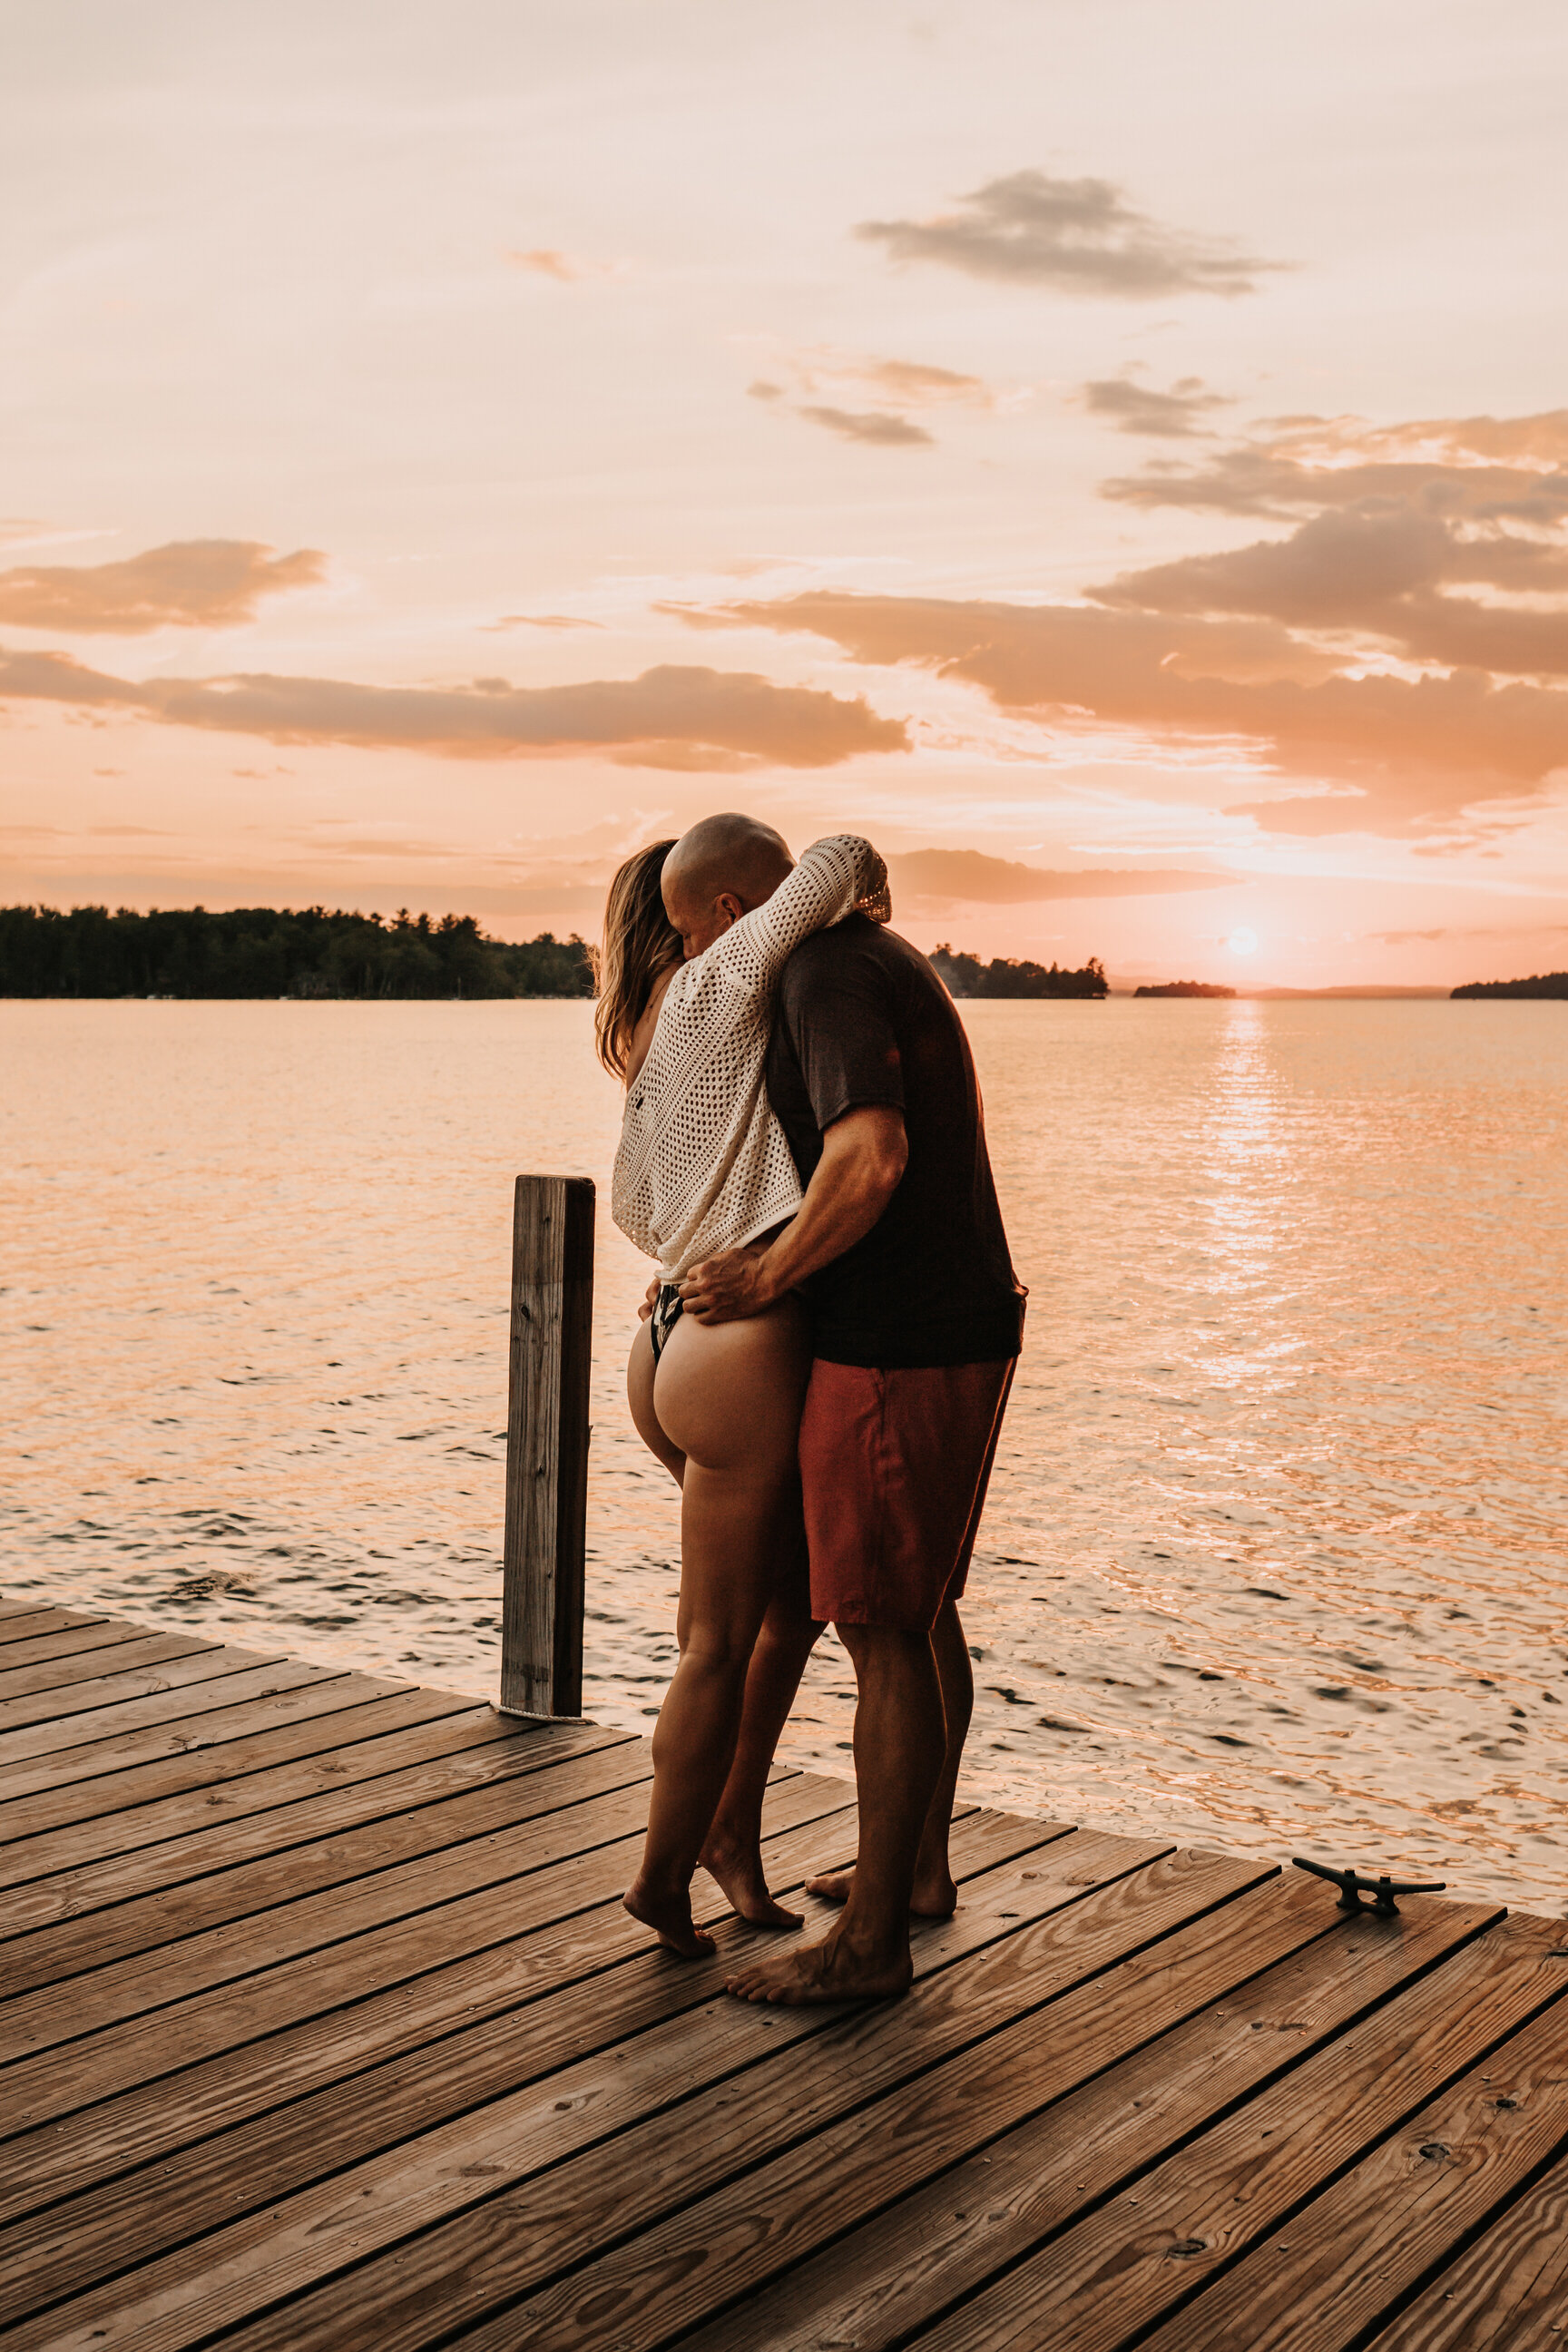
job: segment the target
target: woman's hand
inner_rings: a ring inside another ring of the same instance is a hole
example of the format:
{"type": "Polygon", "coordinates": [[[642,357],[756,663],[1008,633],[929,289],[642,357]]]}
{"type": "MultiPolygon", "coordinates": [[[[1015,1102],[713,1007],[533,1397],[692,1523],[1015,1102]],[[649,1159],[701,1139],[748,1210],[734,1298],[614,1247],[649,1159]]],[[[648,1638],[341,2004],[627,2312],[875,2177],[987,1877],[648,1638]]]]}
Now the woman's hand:
{"type": "Polygon", "coordinates": [[[639,1322],[647,1322],[650,1320],[657,1305],[661,1284],[657,1276],[648,1284],[643,1302],[637,1307],[637,1316],[639,1322]]]}
{"type": "Polygon", "coordinates": [[[684,1312],[706,1325],[749,1318],[763,1312],[774,1303],[781,1293],[768,1274],[768,1250],[746,1247],[722,1252],[690,1267],[679,1285],[684,1312]]]}

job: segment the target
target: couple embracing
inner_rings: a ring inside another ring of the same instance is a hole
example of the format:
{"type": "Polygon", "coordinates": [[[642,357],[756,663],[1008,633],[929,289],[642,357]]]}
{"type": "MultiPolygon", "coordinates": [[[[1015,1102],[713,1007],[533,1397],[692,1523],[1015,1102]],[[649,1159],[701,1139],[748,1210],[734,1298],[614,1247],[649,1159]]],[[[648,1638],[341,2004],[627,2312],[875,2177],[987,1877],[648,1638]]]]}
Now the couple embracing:
{"type": "Polygon", "coordinates": [[[796,863],[775,831],[743,815],[720,815],[626,860],[609,891],[595,1021],[600,1057],[627,1087],[611,1201],[616,1223],[658,1265],[627,1372],[637,1431],[683,1488],[679,1664],[656,1726],[648,1840],[626,1906],[675,1952],[697,1958],[713,1948],[691,1916],[689,1882],[700,1861],[751,1925],[796,1929],[803,1921],[769,1896],[759,1843],[763,1786],[809,1652],[827,1622],[836,1626],[858,1676],[854,1742],[860,1837],[854,1872],[807,1883],[845,1907],[826,1939],[741,1966],[727,1986],[739,1998],[789,2003],[897,1995],[911,1979],[909,1918],[955,1907],[946,1841],[973,1686],[958,1609],[1021,1335],[1023,1307],[989,1170],[977,1085],[963,1027],[932,966],[892,930],[884,863],[865,839],[839,835],[815,843],[796,863]]]}

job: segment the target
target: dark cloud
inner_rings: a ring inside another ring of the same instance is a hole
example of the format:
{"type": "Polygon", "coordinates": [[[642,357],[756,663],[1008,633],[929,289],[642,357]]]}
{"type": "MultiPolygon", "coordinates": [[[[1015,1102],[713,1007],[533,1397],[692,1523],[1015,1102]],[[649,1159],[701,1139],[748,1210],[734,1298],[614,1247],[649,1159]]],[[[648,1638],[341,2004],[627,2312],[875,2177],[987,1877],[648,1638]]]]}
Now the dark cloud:
{"type": "Polygon", "coordinates": [[[1095,606],[1020,605],[819,592],[731,608],[739,615],[782,630],[812,632],[864,663],[914,663],[981,688],[1000,708],[1063,723],[1108,722],[1188,738],[1228,739],[1284,775],[1331,780],[1345,790],[1247,805],[1268,828],[1295,833],[1411,832],[1477,802],[1538,797],[1552,772],[1568,764],[1568,691],[1494,681],[1475,670],[1414,678],[1358,674],[1352,662],[1304,643],[1278,624],[1248,618],[1219,621],[1095,606]]]}
{"type": "Polygon", "coordinates": [[[254,621],[260,599],[322,582],[326,557],[309,548],[279,558],[263,543],[215,540],[169,543],[120,562],[94,566],[17,566],[0,572],[0,624],[77,634],[136,635],[168,626],[226,627],[254,621]]]}
{"type": "Polygon", "coordinates": [[[851,701],[804,688],[782,688],[759,676],[690,667],[662,666],[630,680],[521,689],[499,677],[447,689],[384,688],[323,678],[257,675],[133,682],[90,670],[63,654],[0,653],[0,699],[31,699],[263,738],[279,743],[342,744],[413,750],[445,757],[494,760],[549,753],[603,753],[619,764],[695,771],[765,767],[826,768],[860,752],[909,749],[905,723],[881,718],[860,697],[851,701]]]}
{"type": "Polygon", "coordinates": [[[904,416],[886,412],[852,412],[830,405],[799,404],[795,413],[848,440],[882,446],[933,446],[933,436],[904,416]]]}
{"type": "Polygon", "coordinates": [[[1228,873],[1174,869],[1085,869],[1077,871],[1040,869],[966,849],[931,848],[889,856],[888,862],[895,890],[900,895],[997,905],[1025,904],[1057,899],[1165,894],[1221,887],[1243,878],[1228,873]]]}
{"type": "Polygon", "coordinates": [[[1167,392],[1160,392],[1124,376],[1088,382],[1083,387],[1084,402],[1090,413],[1110,418],[1119,431],[1136,436],[1162,438],[1194,437],[1205,430],[1197,420],[1233,403],[1208,390],[1198,377],[1181,378],[1167,392]]]}
{"type": "Polygon", "coordinates": [[[936,262],[980,278],[1049,287],[1063,292],[1136,299],[1197,291],[1232,297],[1255,291],[1259,274],[1281,267],[1246,254],[1233,240],[1206,237],[1164,226],[1128,205],[1119,185],[1100,178],[1058,179],[1027,169],[999,178],[957,200],[957,208],[924,220],[868,221],[856,227],[857,237],[881,245],[893,260],[936,262]]]}

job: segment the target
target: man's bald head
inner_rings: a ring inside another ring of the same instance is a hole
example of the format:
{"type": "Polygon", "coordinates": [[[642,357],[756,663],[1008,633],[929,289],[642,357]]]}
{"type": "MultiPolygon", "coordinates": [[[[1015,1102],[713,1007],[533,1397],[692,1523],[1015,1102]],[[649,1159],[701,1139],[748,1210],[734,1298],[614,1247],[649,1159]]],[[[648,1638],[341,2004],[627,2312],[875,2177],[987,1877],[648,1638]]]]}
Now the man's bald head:
{"type": "Polygon", "coordinates": [[[786,844],[775,830],[741,813],[725,813],[702,819],[678,840],[667,857],[662,873],[662,893],[671,922],[680,933],[688,958],[701,952],[743,914],[764,903],[792,869],[794,862],[786,844]]]}

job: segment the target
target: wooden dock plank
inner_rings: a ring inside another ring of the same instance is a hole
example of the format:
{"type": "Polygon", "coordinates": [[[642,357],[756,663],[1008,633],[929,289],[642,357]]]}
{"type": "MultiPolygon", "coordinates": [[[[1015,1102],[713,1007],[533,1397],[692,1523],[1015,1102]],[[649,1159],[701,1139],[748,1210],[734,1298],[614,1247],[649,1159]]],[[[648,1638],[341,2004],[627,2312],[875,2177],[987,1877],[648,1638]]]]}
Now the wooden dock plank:
{"type": "Polygon", "coordinates": [[[268,1654],[237,1651],[185,1635],[166,1634],[144,1639],[96,1662],[94,1672],[84,1677],[58,1671],[42,1665],[19,1672],[8,1690],[0,1677],[0,1757],[6,1755],[9,1737],[28,1727],[58,1725],[81,1738],[92,1736],[71,1722],[70,1718],[210,1678],[214,1675],[272,1663],[268,1654]]]}
{"type": "MultiPolygon", "coordinates": [[[[83,1706],[101,1706],[101,1697],[78,1702],[74,1684],[99,1684],[118,1675],[137,1675],[148,1665],[160,1665],[173,1658],[195,1658],[222,1646],[221,1642],[206,1642],[189,1633],[144,1633],[134,1642],[121,1642],[69,1658],[37,1658],[32,1663],[9,1663],[9,1651],[0,1651],[0,1727],[50,1720],[54,1715],[75,1715],[83,1706]],[[27,1708],[16,1706],[23,1698],[34,1701],[27,1708]]],[[[110,1691],[110,1698],[126,1698],[135,1691],[110,1691]]]]}
{"type": "Polygon", "coordinates": [[[1562,1993],[1561,1974],[1547,1958],[1544,1922],[1510,1918],[1466,1947],[1231,2116],[1199,2137],[1139,2182],[916,2340],[931,2352],[1015,2352],[1058,2340],[1084,2352],[1116,2352],[1201,2290],[1214,2272],[1247,2249],[1496,2043],[1562,1993]]]}
{"type": "Polygon", "coordinates": [[[1149,2352],[1279,2352],[1309,2332],[1315,2352],[1344,2352],[1362,2342],[1452,2248],[1480,2227],[1568,2142],[1568,1996],[1567,1985],[1553,2005],[1488,2054],[1483,2065],[1426,2107],[1240,2262],[1185,2312],[1149,2339],[1149,2352]]]}
{"type": "Polygon", "coordinates": [[[992,1872],[972,1886],[955,1920],[917,1932],[917,1984],[902,2002],[866,2010],[759,2010],[721,2000],[693,2023],[695,2050],[706,2074],[728,2044],[739,2063],[706,2090],[663,2108],[687,2063],[684,2048],[661,2065],[670,2037],[650,2036],[625,2058],[650,2073],[644,2114],[629,2113],[625,2065],[600,2087],[594,2074],[553,2078],[556,2097],[571,2084],[592,2096],[578,2155],[570,2155],[571,2127],[559,2135],[561,2160],[542,2175],[533,2143],[548,2117],[534,2117],[528,2139],[504,2141],[501,2160],[529,2178],[379,2257],[289,2305],[287,2319],[259,2320],[236,2336],[248,2352],[292,2341],[301,2347],[340,2341],[354,2293],[380,2346],[420,2346],[523,2292],[530,2303],[553,2274],[665,2216],[878,2094],[986,2034],[1018,2004],[1022,1984],[1042,2002],[1237,1890],[1244,1878],[1235,1866],[1173,1854],[1138,1864],[1148,1844],[1102,1840],[1103,1869],[1122,1874],[1085,1892],[1087,1853],[1064,1843],[1018,1867],[992,1872]]]}
{"type": "MultiPolygon", "coordinates": [[[[353,2056],[365,2070],[344,2081],[341,2043],[334,2074],[316,2095],[294,2098],[217,2136],[198,2134],[183,2157],[160,2150],[157,2160],[0,2232],[0,2322],[124,2268],[126,2245],[134,2245],[138,2262],[429,2130],[713,2000],[712,1966],[699,1982],[628,1934],[616,1937],[607,1917],[599,1930],[617,1964],[608,1965],[606,1949],[579,1955],[595,1982],[592,2000],[584,2000],[580,1975],[519,2006],[520,1980],[508,2007],[479,2024],[468,2017],[432,2044],[412,2047],[405,2028],[396,2031],[392,2062],[374,2064],[356,2031],[353,2056]]],[[[817,1822],[773,1840],[773,1853],[787,1875],[804,1875],[823,1825],[817,1822]]],[[[731,1918],[721,1925],[731,1963],[756,1939],[731,1918]]],[[[853,1837],[853,1809],[839,1809],[839,1832],[853,1837]]],[[[43,2203],[59,2189],[56,2165],[43,2203]]]]}
{"type": "MultiPolygon", "coordinates": [[[[590,1796],[645,1781],[649,1772],[646,1746],[628,1738],[563,1726],[533,1732],[521,1727],[515,1739],[484,1748],[463,1769],[455,1764],[409,1769],[385,1789],[379,1782],[311,1801],[298,1811],[311,1817],[290,1822],[289,1837],[268,1817],[271,1836],[260,1848],[226,1864],[220,1851],[206,1870],[174,1885],[96,1908],[91,1906],[0,1942],[0,2000],[182,1940],[217,1926],[523,1822],[590,1796]]],[[[253,1823],[213,1834],[257,1847],[253,1823]]]]}
{"type": "Polygon", "coordinates": [[[190,1748],[207,1736],[206,1718],[251,1699],[271,1697],[304,1685],[343,1679],[286,1659],[235,1671],[226,1664],[192,1687],[169,1683],[150,1695],[79,1716],[37,1724],[0,1735],[0,1801],[77,1777],[90,1777],[115,1767],[104,1760],[105,1748],[142,1730],[174,1726],[173,1738],[190,1748]]]}
{"type": "MultiPolygon", "coordinates": [[[[722,1977],[756,1940],[712,1895],[719,1952],[688,1968],[651,1946],[617,1901],[642,1843],[647,1750],[621,1732],[508,1722],[464,1697],[314,1668],[30,1600],[0,1604],[0,2320],[9,2352],[814,2352],[852,2341],[868,2352],[1504,2352],[1568,2331],[1568,1976],[1561,1923],[1501,1918],[1495,1906],[1413,1902],[1396,1920],[1342,1919],[1323,1892],[1253,1864],[965,1809],[954,1829],[963,1896],[955,1918],[918,1928],[916,1986],[897,2004],[758,2011],[722,1998],[722,1977]]],[[[853,1853],[855,1814],[844,1784],[784,1772],[768,1794],[767,1869],[782,1889],[853,1853]]]]}
{"type": "MultiPolygon", "coordinates": [[[[338,1751],[388,1730],[456,1716],[475,1704],[450,1693],[391,1685],[365,1676],[317,1675],[259,1701],[246,1701],[204,1717],[188,1729],[179,1723],[68,1752],[68,1758],[0,1773],[0,1848],[9,1860],[26,1841],[77,1824],[89,1824],[88,1853],[112,1853],[140,1842],[147,1808],[185,1795],[199,1806],[244,1808],[247,1792],[239,1784],[282,1763],[310,1757],[329,1763],[338,1751]],[[58,1770],[61,1761],[75,1767],[68,1780],[58,1770]]],[[[179,1826],[191,1827],[198,1816],[195,1810],[179,1826]]]]}
{"type": "MultiPolygon", "coordinates": [[[[147,1628],[130,1622],[105,1618],[84,1626],[68,1626],[32,1637],[6,1642],[0,1622],[0,1687],[10,1688],[9,1676],[21,1668],[58,1659],[89,1660],[97,1652],[148,1639],[147,1628]]],[[[83,1663],[79,1669],[81,1674],[98,1670],[83,1663]]]]}
{"type": "Polygon", "coordinates": [[[460,1895],[512,1881],[644,1827],[647,1811],[646,1784],[638,1783],[547,1815],[375,1873],[371,1878],[281,1901],[270,1910],[190,1936],[178,1943],[131,1957],[83,1977],[14,1997],[0,2006],[0,2063],[82,2036],[256,1971],[273,1962],[316,1953],[370,1928],[448,1903],[460,1895]]]}
{"type": "Polygon", "coordinates": [[[1568,2157],[1551,2166],[1454,2260],[1440,2269],[1390,2325],[1370,2339],[1366,2352],[1541,2352],[1558,2336],[1568,2335],[1568,2157]]]}
{"type": "MultiPolygon", "coordinates": [[[[1141,2172],[1260,2090],[1484,1928],[1498,1914],[1488,1907],[1424,1904],[1394,1921],[1349,1922],[1300,1881],[1265,1886],[1195,1928],[1062,2001],[1056,2012],[1061,2090],[1041,2074],[1039,2112],[1009,2128],[1008,2109],[1020,2104],[1016,2085],[974,2080],[970,2142],[981,2151],[946,2168],[934,2163],[929,2183],[692,2338],[689,2352],[800,2352],[834,2339],[884,2352],[1119,2191],[1133,2190],[1141,2172]],[[1295,1932],[1303,1948],[1268,1966],[1268,1954],[1295,1932]]],[[[792,2215],[769,2219],[768,2234],[781,2237],[795,2226],[792,2215]]],[[[946,2154],[963,2154],[962,2120],[946,2154]]],[[[1016,2028],[994,2045],[999,2057],[1017,2035],[1016,2028]]],[[[697,2208],[691,2234],[708,2220],[697,2208]]]]}
{"type": "MultiPolygon", "coordinates": [[[[618,2037],[713,1999],[712,1970],[700,1976],[668,1966],[613,1896],[573,1920],[538,1927],[404,1983],[387,1986],[344,2011],[336,2010],[95,2105],[8,2143],[0,2218],[8,2221],[73,2198],[70,2212],[86,2211],[78,2193],[192,2148],[197,2182],[202,2171],[199,2144],[239,2149],[238,2127],[259,2120],[264,2131],[288,2130],[312,2095],[350,2087],[363,2108],[361,2084],[391,2059],[397,2097],[383,2106],[383,2131],[395,2139],[402,2121],[401,2063],[433,2043],[468,2069],[482,2069],[491,2045],[504,2053],[513,2088],[521,2063],[538,2074],[585,2058],[618,2037]]],[[[766,1801],[763,1847],[775,1885],[796,1887],[829,1853],[854,1852],[855,1808],[821,1809],[844,1789],[801,1776],[776,1784],[766,1801]]],[[[721,1906],[710,1923],[731,1951],[750,1936],[721,1906]]],[[[636,1859],[630,1842],[618,1850],[624,1864],[636,1859]]],[[[0,2240],[16,2256],[25,2241],[0,2240]]]]}
{"type": "MultiPolygon", "coordinates": [[[[605,1932],[598,1906],[617,1901],[633,1874],[643,1825],[639,1822],[620,1838],[534,1874],[367,1930],[313,1956],[307,1969],[288,1956],[268,1968],[95,2033],[83,2042],[16,2062],[4,2076],[6,2120],[16,2131],[30,2129],[93,2102],[104,2101],[182,2069],[280,2034],[287,2029],[447,1969],[468,1964],[488,1972],[491,1949],[538,1932],[546,1949],[576,1954],[584,1939],[605,1932]]],[[[517,1964],[531,1971],[539,1964],[531,1957],[517,1964]]]]}
{"type": "MultiPolygon", "coordinates": [[[[91,2330],[110,2326],[115,2346],[157,2345],[172,2352],[355,2263],[360,2341],[392,2344],[384,2298],[407,2290],[409,2273],[397,2261],[364,2266],[365,2254],[422,2231],[421,2248],[439,2246],[452,2322],[468,2307],[466,2263],[447,2263],[454,2215],[466,2245],[475,2221],[525,2266],[584,2248],[584,2221],[596,2236],[685,2197],[690,2164],[734,2166],[733,2142],[745,2143],[748,2125],[786,2130],[788,2107],[801,2099],[802,2042],[820,2040],[816,2099],[829,2108],[850,2102],[879,2028],[891,2038],[880,2063],[901,2073],[921,2062],[920,1999],[962,1975],[972,1999],[944,2005],[948,2032],[968,2038],[1010,2000],[1016,1973],[994,1957],[1026,1937],[1012,1922],[1055,1918],[1058,1940],[1081,1956],[1068,1923],[1099,1904],[1097,1950],[1113,1928],[1102,1905],[1123,1883],[1086,1890],[1090,1847],[1118,1873],[1151,1849],[1124,1841],[1069,1838],[1044,1849],[1027,1882],[1012,1864],[985,1874],[952,1921],[928,1923],[920,1937],[923,1977],[910,1999],[869,2016],[753,2009],[720,1999],[602,2054],[291,2197],[14,2330],[16,2349],[100,2342],[91,2330]],[[776,2065],[788,2051],[787,2082],[737,2109],[736,2069],[776,2065]],[[523,2174],[530,2186],[497,2198],[497,2182],[523,2174]],[[614,2172],[600,2143],[618,2133],[614,2172]],[[716,2087],[692,2096],[692,2079],[716,2087]]],[[[1203,1873],[1179,1872],[1187,1907],[1208,1907],[1244,1875],[1240,1866],[1210,1862],[1203,1873]]],[[[258,2326],[261,2339],[300,2347],[316,2340],[314,2296],[258,2326]]],[[[1122,1898],[1122,1938],[1147,1937],[1150,1922],[1122,1898]]]]}
{"type": "Polygon", "coordinates": [[[72,1612],[37,1601],[27,1604],[15,1603],[0,1613],[0,1645],[16,1640],[27,1640],[47,1633],[87,1626],[104,1621],[96,1616],[72,1612]]]}
{"type": "MultiPolygon", "coordinates": [[[[1002,2024],[992,2035],[822,2130],[552,2286],[529,2293],[527,2315],[495,2315],[465,2341],[494,2344],[510,2326],[512,2343],[587,2352],[602,2340],[607,2313],[616,2311],[616,2341],[634,2352],[686,2333],[742,2295],[793,2266],[1046,2104],[1062,2098],[1169,2022],[1199,2009],[1268,1958],[1321,1939],[1327,1931],[1321,1909],[1272,1879],[1175,1930],[1149,1951],[1048,2004],[1002,2024]]],[[[708,2334],[723,2337],[740,2314],[731,2312],[708,2334]]],[[[751,2339],[773,2347],[771,2326],[758,2338],[752,2320],[751,2339]]]]}
{"type": "MultiPolygon", "coordinates": [[[[372,1815],[355,1811],[362,1789],[365,1806],[374,1809],[374,1786],[420,1768],[434,1770],[449,1761],[456,1772],[493,1748],[514,1753],[514,1769],[526,1769],[520,1742],[539,1738],[544,1729],[500,1717],[487,1706],[458,1705],[450,1711],[427,1710],[395,1727],[298,1762],[265,1768],[239,1780],[171,1796],[110,1818],[48,1830],[0,1849],[0,1887],[14,1890],[0,1919],[0,1935],[16,1933],[166,1886],[289,1844],[321,1799],[345,1798],[349,1811],[312,1816],[331,1827],[372,1815]]],[[[548,1737],[538,1746],[541,1762],[552,1752],[548,1737]]],[[[634,1735],[605,1733],[604,1741],[634,1735]]]]}

